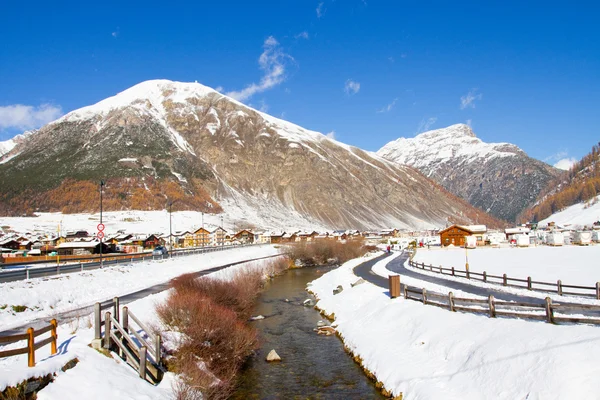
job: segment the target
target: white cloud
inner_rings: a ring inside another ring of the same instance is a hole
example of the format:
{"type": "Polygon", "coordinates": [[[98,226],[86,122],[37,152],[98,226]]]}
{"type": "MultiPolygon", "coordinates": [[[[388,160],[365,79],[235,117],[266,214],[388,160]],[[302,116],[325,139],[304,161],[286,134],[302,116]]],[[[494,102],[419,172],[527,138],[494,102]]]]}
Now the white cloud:
{"type": "Polygon", "coordinates": [[[111,34],[115,39],[118,35],[118,32],[116,31],[112,32],[111,34]]]}
{"type": "Polygon", "coordinates": [[[425,119],[424,117],[419,124],[417,131],[417,133],[420,133],[428,131],[433,124],[437,121],[437,117],[432,117],[425,119]]]}
{"type": "Polygon", "coordinates": [[[260,102],[260,106],[259,111],[266,113],[268,112],[269,107],[267,103],[266,103],[264,99],[261,99],[260,102]]]}
{"type": "Polygon", "coordinates": [[[376,112],[378,113],[382,113],[391,111],[395,105],[398,99],[399,98],[395,98],[393,101],[386,106],[381,109],[376,112]]]}
{"type": "Polygon", "coordinates": [[[333,131],[331,131],[325,135],[327,137],[331,139],[335,140],[335,131],[331,130],[333,131]]]}
{"type": "Polygon", "coordinates": [[[320,2],[317,7],[316,10],[317,17],[320,18],[323,16],[326,10],[324,8],[324,2],[320,2]]]}
{"type": "Polygon", "coordinates": [[[259,58],[259,68],[265,72],[259,83],[252,83],[245,88],[239,91],[233,91],[226,94],[239,101],[243,101],[253,96],[254,94],[263,92],[280,84],[286,79],[286,61],[290,60],[295,61],[292,57],[282,51],[278,41],[274,37],[270,36],[265,41],[263,45],[263,52],[259,58]]]}
{"type": "Polygon", "coordinates": [[[360,89],[360,83],[355,81],[351,79],[348,79],[345,84],[344,90],[348,95],[352,95],[358,93],[360,89]]]}
{"type": "Polygon", "coordinates": [[[298,39],[300,38],[305,39],[309,39],[309,35],[307,31],[304,31],[300,33],[295,35],[294,38],[298,39]]]}
{"type": "Polygon", "coordinates": [[[481,100],[483,96],[481,93],[477,93],[478,89],[474,88],[467,93],[467,95],[461,97],[461,103],[460,108],[461,110],[467,108],[475,108],[475,101],[481,100]]]}
{"type": "Polygon", "coordinates": [[[216,86],[218,87],[214,88],[214,90],[220,93],[223,92],[224,88],[221,86],[216,86]]]}
{"type": "Polygon", "coordinates": [[[466,124],[470,127],[472,127],[472,119],[467,119],[466,122],[466,124]]]}
{"type": "Polygon", "coordinates": [[[58,118],[62,115],[62,107],[49,104],[42,104],[37,107],[28,105],[16,104],[14,105],[0,106],[0,130],[10,128],[26,130],[38,128],[58,118]]]}
{"type": "Polygon", "coordinates": [[[574,158],[565,158],[560,160],[554,164],[554,167],[563,170],[569,170],[574,164],[578,162],[578,160],[574,158]]]}

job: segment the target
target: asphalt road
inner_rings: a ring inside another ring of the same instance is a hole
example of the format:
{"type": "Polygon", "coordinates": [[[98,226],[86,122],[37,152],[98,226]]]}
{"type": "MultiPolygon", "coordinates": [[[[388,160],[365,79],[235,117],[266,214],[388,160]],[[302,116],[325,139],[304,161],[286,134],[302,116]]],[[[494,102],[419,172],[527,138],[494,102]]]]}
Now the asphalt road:
{"type": "MultiPolygon", "coordinates": [[[[543,300],[538,297],[508,293],[498,289],[475,286],[468,283],[457,281],[440,276],[431,276],[408,269],[404,266],[409,257],[409,252],[403,252],[400,256],[389,262],[386,267],[389,270],[400,275],[414,278],[446,287],[449,291],[458,290],[475,295],[486,297],[492,294],[496,300],[520,302],[541,303],[543,300]]],[[[384,255],[364,263],[354,268],[354,273],[369,282],[385,289],[389,289],[388,280],[378,275],[371,271],[374,264],[383,259],[391,255],[385,253],[384,255]]],[[[561,300],[559,304],[581,304],[576,302],[565,300],[561,300]]],[[[566,310],[561,313],[570,314],[576,314],[581,312],[566,310]]],[[[592,311],[588,311],[589,315],[599,314],[592,311]]],[[[404,285],[401,278],[401,291],[403,291],[404,285]]]]}
{"type": "MultiPolygon", "coordinates": [[[[20,326],[7,330],[0,331],[0,337],[5,336],[20,334],[27,330],[27,328],[32,327],[35,329],[39,329],[48,325],[48,321],[52,318],[56,319],[59,325],[70,321],[80,316],[84,316],[94,312],[94,303],[76,309],[61,313],[55,316],[42,318],[34,320],[20,326]]],[[[144,289],[119,297],[119,301],[120,305],[124,305],[153,294],[159,293],[170,288],[170,280],[166,282],[148,287],[144,289]]],[[[269,256],[251,259],[233,263],[230,263],[194,273],[197,277],[206,275],[239,264],[280,256],[280,255],[269,256]]],[[[113,300],[111,299],[100,303],[104,306],[110,307],[113,304],[113,300]]]]}

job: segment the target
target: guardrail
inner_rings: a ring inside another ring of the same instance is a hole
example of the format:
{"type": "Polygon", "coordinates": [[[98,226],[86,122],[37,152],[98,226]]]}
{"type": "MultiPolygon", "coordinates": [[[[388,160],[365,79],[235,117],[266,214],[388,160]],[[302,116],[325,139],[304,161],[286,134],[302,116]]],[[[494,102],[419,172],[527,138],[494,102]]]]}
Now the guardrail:
{"type": "MultiPolygon", "coordinates": [[[[250,244],[246,245],[235,245],[173,250],[170,254],[154,255],[150,253],[142,253],[118,255],[110,255],[105,257],[100,261],[84,262],[69,264],[60,264],[44,267],[28,267],[20,269],[8,269],[0,270],[0,283],[9,282],[68,273],[79,272],[96,269],[106,266],[127,264],[131,263],[154,260],[160,260],[177,257],[201,254],[226,250],[234,248],[257,246],[262,244],[250,244]]],[[[24,266],[30,265],[28,264],[21,264],[24,266]]],[[[10,266],[14,268],[15,264],[10,266]]]]}
{"type": "Polygon", "coordinates": [[[556,283],[552,282],[535,281],[530,277],[523,279],[508,277],[506,273],[501,276],[488,274],[485,270],[481,273],[465,270],[460,270],[453,267],[449,268],[445,268],[441,266],[437,267],[431,265],[427,265],[409,260],[409,266],[438,274],[480,281],[486,283],[501,285],[505,287],[522,288],[533,291],[556,293],[561,296],[569,295],[574,296],[591,297],[600,300],[600,282],[596,282],[595,286],[587,286],[563,284],[560,279],[556,283]],[[569,289],[580,290],[576,292],[569,289]]]}
{"type": "MultiPolygon", "coordinates": [[[[600,324],[600,306],[596,305],[572,304],[565,304],[553,303],[549,297],[545,298],[544,302],[537,303],[523,302],[498,301],[491,295],[484,299],[455,297],[452,291],[447,294],[427,291],[426,289],[404,285],[403,294],[405,299],[421,302],[425,305],[430,305],[440,307],[452,312],[460,311],[471,313],[487,314],[491,318],[502,316],[545,321],[556,324],[561,322],[591,324],[600,324]],[[575,317],[555,314],[566,311],[574,312],[588,317],[575,317]]],[[[400,284],[398,275],[391,275],[389,279],[390,288],[400,284]]]]}
{"type": "Polygon", "coordinates": [[[23,354],[28,354],[28,367],[35,367],[35,351],[40,348],[48,344],[51,344],[51,354],[53,355],[57,353],[57,321],[52,318],[48,326],[35,330],[31,327],[27,329],[26,333],[8,336],[0,337],[0,344],[6,345],[4,344],[16,343],[27,339],[27,346],[10,350],[0,351],[0,358],[13,356],[23,354]],[[47,332],[51,333],[49,337],[39,342],[35,343],[35,338],[47,332]]]}

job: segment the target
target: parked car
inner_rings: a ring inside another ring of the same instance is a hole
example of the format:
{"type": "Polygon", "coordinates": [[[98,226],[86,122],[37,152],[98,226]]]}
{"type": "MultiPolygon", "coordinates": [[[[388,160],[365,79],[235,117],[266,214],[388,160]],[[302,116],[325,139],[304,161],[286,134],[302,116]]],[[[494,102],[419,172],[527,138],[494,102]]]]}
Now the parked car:
{"type": "Polygon", "coordinates": [[[163,246],[159,246],[155,247],[152,254],[155,255],[163,255],[168,254],[168,250],[163,246]]]}

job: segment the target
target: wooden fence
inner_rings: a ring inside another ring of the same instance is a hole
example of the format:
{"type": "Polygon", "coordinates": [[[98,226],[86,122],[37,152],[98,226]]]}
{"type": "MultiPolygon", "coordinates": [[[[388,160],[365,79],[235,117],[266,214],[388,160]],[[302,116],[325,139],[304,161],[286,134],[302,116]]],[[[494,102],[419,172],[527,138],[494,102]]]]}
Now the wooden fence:
{"type": "Polygon", "coordinates": [[[534,291],[556,293],[561,296],[566,295],[587,297],[591,297],[600,300],[600,282],[596,282],[595,286],[587,286],[563,284],[561,280],[555,282],[549,282],[535,281],[530,277],[523,279],[508,277],[505,273],[502,276],[487,274],[486,270],[481,273],[452,268],[445,268],[441,266],[437,267],[416,262],[409,260],[409,266],[444,275],[466,278],[467,279],[480,281],[486,283],[501,285],[506,287],[521,288],[534,291]],[[576,292],[571,290],[578,290],[576,292]]]}
{"type": "Polygon", "coordinates": [[[53,318],[47,327],[36,330],[31,327],[27,329],[26,333],[15,335],[0,337],[0,344],[6,344],[19,342],[27,339],[27,346],[15,349],[3,351],[0,351],[0,358],[5,357],[9,357],[21,354],[28,354],[28,367],[35,367],[35,351],[40,348],[48,344],[51,344],[51,354],[53,355],[57,353],[57,321],[53,318]],[[50,336],[36,343],[35,338],[48,332],[50,332],[50,336]]]}
{"type": "Polygon", "coordinates": [[[102,306],[100,302],[95,304],[95,340],[102,344],[103,349],[118,352],[119,356],[138,371],[140,378],[156,384],[161,380],[163,376],[161,334],[155,334],[149,329],[125,306],[120,311],[119,304],[119,298],[115,297],[112,303],[102,306]],[[112,309],[112,313],[108,311],[102,314],[103,309],[112,309]]]}
{"type": "MultiPolygon", "coordinates": [[[[541,303],[498,301],[491,295],[484,299],[455,297],[452,292],[445,294],[428,291],[424,288],[411,287],[404,285],[403,294],[406,299],[422,302],[423,304],[441,307],[453,312],[458,311],[485,314],[492,318],[502,316],[545,321],[551,323],[558,323],[563,322],[593,324],[600,324],[600,306],[596,305],[572,304],[561,304],[555,303],[548,297],[541,303]],[[592,313],[594,317],[576,317],[563,315],[565,311],[581,314],[592,313]],[[554,315],[561,312],[561,315],[554,315]]],[[[391,286],[394,276],[389,276],[391,286]]]]}

